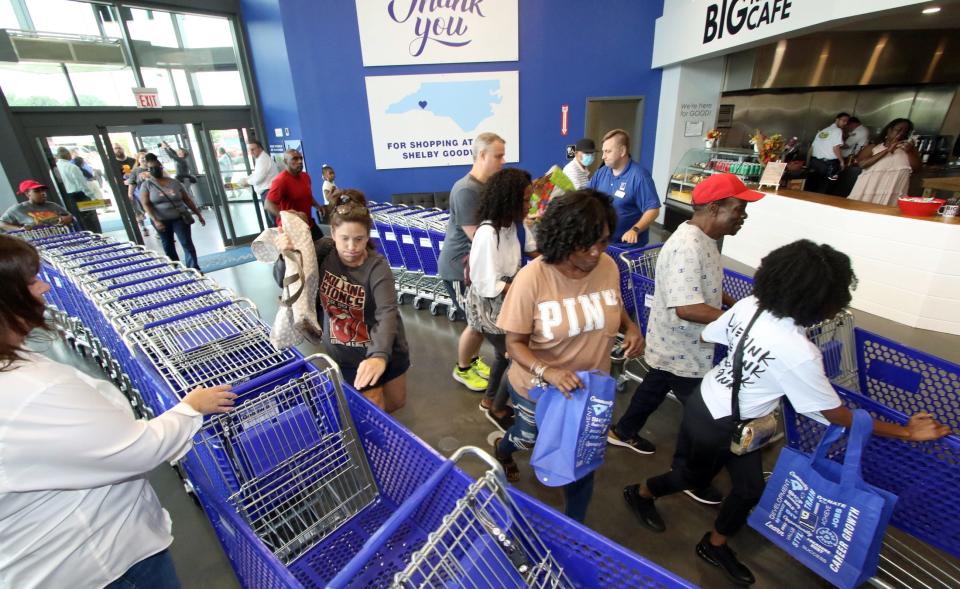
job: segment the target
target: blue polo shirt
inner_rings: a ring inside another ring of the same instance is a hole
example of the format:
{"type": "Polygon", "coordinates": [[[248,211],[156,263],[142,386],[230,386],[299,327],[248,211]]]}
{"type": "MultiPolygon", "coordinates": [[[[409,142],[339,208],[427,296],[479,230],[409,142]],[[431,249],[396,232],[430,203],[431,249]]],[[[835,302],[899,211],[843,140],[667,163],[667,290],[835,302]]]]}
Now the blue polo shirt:
{"type": "MultiPolygon", "coordinates": [[[[661,204],[651,174],[636,162],[631,160],[619,176],[615,176],[610,168],[605,166],[598,169],[587,186],[607,194],[611,199],[617,214],[617,226],[611,237],[611,243],[621,243],[623,234],[633,226],[647,210],[660,208],[661,204]]],[[[647,245],[649,231],[645,230],[638,237],[637,244],[630,247],[647,245]]]]}

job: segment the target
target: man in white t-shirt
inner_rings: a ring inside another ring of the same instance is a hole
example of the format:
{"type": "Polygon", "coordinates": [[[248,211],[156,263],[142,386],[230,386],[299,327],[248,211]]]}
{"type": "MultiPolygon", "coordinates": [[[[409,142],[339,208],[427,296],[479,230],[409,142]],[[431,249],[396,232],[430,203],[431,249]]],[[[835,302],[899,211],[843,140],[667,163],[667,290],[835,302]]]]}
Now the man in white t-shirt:
{"type": "Polygon", "coordinates": [[[572,182],[576,190],[578,190],[586,186],[590,178],[590,172],[589,167],[594,161],[596,149],[594,141],[589,138],[582,138],[576,143],[574,159],[567,163],[562,171],[572,182]]]}
{"type": "MultiPolygon", "coordinates": [[[[697,185],[692,194],[694,214],[691,220],[680,225],[664,244],[657,259],[654,295],[647,328],[645,358],[651,368],[634,394],[626,413],[611,429],[607,440],[614,445],[627,447],[641,454],[655,453],[655,444],[638,435],[648,418],[655,412],[670,391],[684,404],[713,365],[714,345],[702,342],[700,336],[703,326],[721,316],[723,305],[731,306],[735,300],[722,292],[723,269],[716,240],[737,233],[747,217],[746,204],[759,200],[764,194],[748,189],[738,177],[732,174],[715,174],[697,185]]],[[[719,504],[723,496],[711,488],[688,491],[691,497],[703,503],[719,504]]],[[[687,448],[678,445],[674,458],[674,464],[685,461],[687,448]]]]}
{"type": "Polygon", "coordinates": [[[846,136],[843,147],[841,149],[841,155],[847,165],[850,166],[849,158],[856,156],[859,152],[869,141],[869,132],[867,128],[863,126],[859,118],[852,116],[851,115],[844,130],[846,136]]]}
{"type": "MultiPolygon", "coordinates": [[[[248,151],[254,159],[254,169],[250,176],[244,182],[253,188],[255,192],[261,199],[261,203],[265,203],[272,181],[280,172],[278,164],[267,152],[259,140],[250,140],[247,145],[248,151]]],[[[276,222],[274,216],[264,209],[268,227],[276,227],[276,222]]]]}
{"type": "Polygon", "coordinates": [[[839,173],[846,167],[841,150],[844,144],[843,131],[851,116],[845,112],[841,112],[835,118],[833,124],[819,131],[813,141],[808,156],[808,175],[804,190],[814,192],[827,193],[836,181],[839,173]]]}

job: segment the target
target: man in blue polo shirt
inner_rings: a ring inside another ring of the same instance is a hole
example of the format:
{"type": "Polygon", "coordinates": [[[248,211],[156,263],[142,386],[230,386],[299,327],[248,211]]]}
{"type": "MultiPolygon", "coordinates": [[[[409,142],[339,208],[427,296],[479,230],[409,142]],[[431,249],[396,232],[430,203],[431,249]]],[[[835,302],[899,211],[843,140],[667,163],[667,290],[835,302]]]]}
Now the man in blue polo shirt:
{"type": "Polygon", "coordinates": [[[637,247],[646,245],[648,241],[648,228],[656,219],[659,213],[660,203],[653,180],[649,172],[631,159],[629,151],[630,138],[627,132],[621,129],[613,129],[605,135],[602,142],[602,156],[605,166],[600,168],[589,182],[588,187],[609,194],[617,213],[617,226],[610,239],[611,243],[637,247]]]}

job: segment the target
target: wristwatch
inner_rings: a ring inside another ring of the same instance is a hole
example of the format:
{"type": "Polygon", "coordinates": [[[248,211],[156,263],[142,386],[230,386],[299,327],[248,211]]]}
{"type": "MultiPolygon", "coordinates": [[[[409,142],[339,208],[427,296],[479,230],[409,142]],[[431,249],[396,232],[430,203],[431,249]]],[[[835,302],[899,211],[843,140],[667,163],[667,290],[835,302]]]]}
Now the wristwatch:
{"type": "Polygon", "coordinates": [[[632,226],[630,230],[638,234],[641,232],[641,229],[635,226],[632,226]]]}

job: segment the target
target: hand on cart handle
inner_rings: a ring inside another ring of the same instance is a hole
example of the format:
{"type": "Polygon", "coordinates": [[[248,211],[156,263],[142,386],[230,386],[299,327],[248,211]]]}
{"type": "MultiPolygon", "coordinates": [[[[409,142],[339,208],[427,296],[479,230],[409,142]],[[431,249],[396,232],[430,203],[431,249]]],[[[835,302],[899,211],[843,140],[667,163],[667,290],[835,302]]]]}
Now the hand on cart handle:
{"type": "Polygon", "coordinates": [[[928,441],[938,439],[950,434],[951,430],[948,426],[941,424],[932,418],[934,417],[926,412],[918,412],[911,417],[906,426],[909,436],[909,441],[928,441]]]}
{"type": "Polygon", "coordinates": [[[571,394],[574,390],[585,386],[575,372],[568,370],[551,367],[547,367],[543,374],[543,379],[548,383],[558,388],[567,399],[573,398],[571,394]]]}
{"type": "Polygon", "coordinates": [[[207,415],[215,413],[225,413],[232,409],[237,395],[231,392],[231,385],[219,385],[209,388],[197,387],[189,393],[183,398],[183,402],[189,405],[195,410],[203,415],[207,415]]]}

